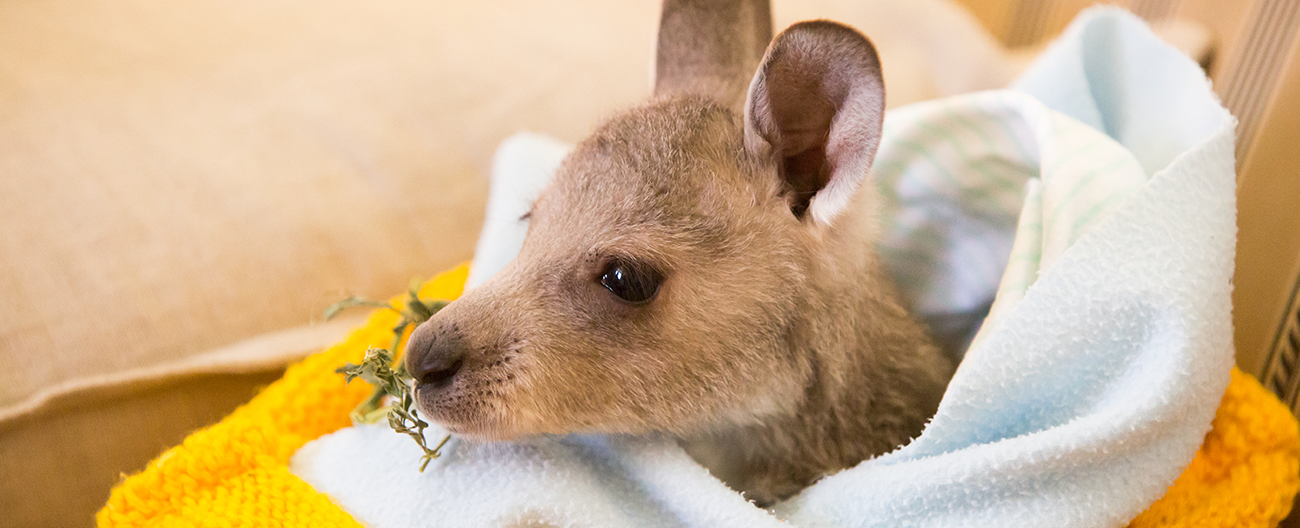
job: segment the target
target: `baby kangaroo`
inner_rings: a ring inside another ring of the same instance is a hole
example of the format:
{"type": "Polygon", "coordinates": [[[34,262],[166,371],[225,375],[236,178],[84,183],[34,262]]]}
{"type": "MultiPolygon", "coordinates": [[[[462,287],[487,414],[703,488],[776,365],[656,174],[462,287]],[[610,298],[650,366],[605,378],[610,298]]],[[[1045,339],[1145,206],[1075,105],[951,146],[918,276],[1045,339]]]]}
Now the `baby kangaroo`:
{"type": "Polygon", "coordinates": [[[488,439],[571,433],[669,433],[728,484],[763,505],[787,497],[821,477],[893,449],[919,434],[939,402],[954,367],[901,305],[874,252],[877,208],[874,187],[864,183],[879,142],[885,100],[879,61],[871,43],[852,28],[826,21],[797,23],[772,40],[767,1],[666,0],[660,30],[654,96],[649,102],[612,117],[570,154],[532,208],[528,235],[518,258],[484,284],[462,296],[413,332],[405,365],[417,380],[420,411],[459,436],[488,439]]]}

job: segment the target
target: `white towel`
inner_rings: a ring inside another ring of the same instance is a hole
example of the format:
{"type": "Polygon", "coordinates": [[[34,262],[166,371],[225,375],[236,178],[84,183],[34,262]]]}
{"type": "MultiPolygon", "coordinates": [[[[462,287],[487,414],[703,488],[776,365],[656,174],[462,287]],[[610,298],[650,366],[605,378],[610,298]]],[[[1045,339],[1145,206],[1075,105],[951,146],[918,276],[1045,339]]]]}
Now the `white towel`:
{"type": "MultiPolygon", "coordinates": [[[[880,249],[910,303],[930,322],[948,322],[951,336],[970,336],[990,312],[925,433],[903,448],[821,480],[768,512],[752,506],[665,439],[586,436],[489,445],[456,441],[422,474],[417,471],[420,449],[382,426],[351,427],[308,444],[293,457],[291,469],[368,526],[551,524],[561,526],[814,526],[1122,526],[1161,496],[1190,461],[1209,427],[1232,365],[1230,296],[1235,236],[1233,120],[1218,103],[1199,67],[1159,40],[1137,18],[1111,8],[1087,10],[1010,91],[987,92],[910,106],[889,112],[874,174],[886,196],[886,230],[880,249]]],[[[566,151],[562,145],[523,135],[506,142],[498,155],[493,194],[523,189],[524,195],[504,200],[494,195],[473,277],[480,282],[507,261],[504,251],[487,261],[489,247],[516,247],[523,233],[518,217],[566,151]]]]}

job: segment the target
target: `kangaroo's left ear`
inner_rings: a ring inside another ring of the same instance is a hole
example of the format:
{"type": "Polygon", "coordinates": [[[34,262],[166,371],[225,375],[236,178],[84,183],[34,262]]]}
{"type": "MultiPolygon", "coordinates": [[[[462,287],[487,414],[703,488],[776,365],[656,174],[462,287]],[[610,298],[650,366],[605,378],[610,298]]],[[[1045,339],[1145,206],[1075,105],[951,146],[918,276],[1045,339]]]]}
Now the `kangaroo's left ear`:
{"type": "Polygon", "coordinates": [[[779,35],[770,45],[751,83],[745,105],[745,145],[753,155],[773,157],[795,215],[801,218],[810,215],[815,222],[827,224],[846,206],[867,175],[879,144],[885,103],[883,81],[878,56],[871,42],[852,28],[828,21],[812,21],[795,24],[779,35]]]}

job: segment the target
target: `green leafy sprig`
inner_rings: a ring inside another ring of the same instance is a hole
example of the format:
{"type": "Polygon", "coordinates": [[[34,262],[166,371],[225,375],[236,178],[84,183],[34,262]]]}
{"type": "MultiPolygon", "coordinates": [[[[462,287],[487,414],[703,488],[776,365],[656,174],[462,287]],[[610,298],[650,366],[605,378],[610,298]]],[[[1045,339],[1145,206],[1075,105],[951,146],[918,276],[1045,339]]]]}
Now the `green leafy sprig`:
{"type": "Polygon", "coordinates": [[[329,320],[348,309],[356,307],[367,307],[388,309],[398,312],[402,317],[393,329],[394,337],[389,348],[369,348],[361,364],[346,364],[336,369],[336,373],[343,374],[347,383],[358,377],[375,386],[374,392],[353,410],[350,416],[354,423],[375,424],[386,416],[389,426],[395,431],[412,437],[424,452],[420,469],[422,473],[431,460],[440,456],[439,450],[451,439],[449,434],[432,449],[428,448],[423,432],[430,425],[419,417],[414,398],[414,380],[400,361],[394,366],[397,351],[406,330],[427,320],[449,303],[445,301],[422,301],[418,295],[418,282],[413,282],[401,308],[395,307],[388,303],[351,296],[330,306],[325,312],[325,318],[329,320]],[[390,397],[391,401],[385,405],[385,399],[390,397]]]}

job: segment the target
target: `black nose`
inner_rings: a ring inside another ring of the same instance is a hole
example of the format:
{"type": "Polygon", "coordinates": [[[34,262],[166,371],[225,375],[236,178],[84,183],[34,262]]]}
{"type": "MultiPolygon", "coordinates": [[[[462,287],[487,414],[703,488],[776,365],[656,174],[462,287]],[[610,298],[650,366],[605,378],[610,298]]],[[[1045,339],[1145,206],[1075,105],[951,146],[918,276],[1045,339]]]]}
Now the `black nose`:
{"type": "Polygon", "coordinates": [[[436,322],[428,321],[419,326],[412,334],[408,343],[405,362],[407,370],[420,385],[435,389],[443,388],[450,385],[463,364],[463,358],[455,336],[445,334],[436,322]]]}

